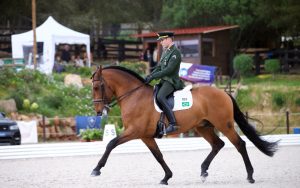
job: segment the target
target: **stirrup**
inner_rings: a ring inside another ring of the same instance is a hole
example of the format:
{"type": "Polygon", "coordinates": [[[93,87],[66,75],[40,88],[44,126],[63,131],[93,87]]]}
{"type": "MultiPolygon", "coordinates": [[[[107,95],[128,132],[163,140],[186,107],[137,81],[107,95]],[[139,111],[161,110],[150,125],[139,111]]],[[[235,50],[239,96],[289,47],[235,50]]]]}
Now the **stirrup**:
{"type": "Polygon", "coordinates": [[[179,128],[180,127],[175,124],[177,123],[170,123],[168,127],[164,130],[164,135],[166,135],[173,132],[177,131],[179,128]]]}

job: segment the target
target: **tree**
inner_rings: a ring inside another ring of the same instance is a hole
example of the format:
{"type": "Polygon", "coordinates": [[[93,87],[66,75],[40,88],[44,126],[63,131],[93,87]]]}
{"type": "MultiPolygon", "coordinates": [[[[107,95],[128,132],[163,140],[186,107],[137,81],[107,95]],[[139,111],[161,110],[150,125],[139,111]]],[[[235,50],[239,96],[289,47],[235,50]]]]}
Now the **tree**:
{"type": "Polygon", "coordinates": [[[15,32],[15,28],[23,27],[31,28],[31,1],[19,0],[1,0],[0,3],[0,13],[1,11],[0,18],[0,25],[5,26],[11,29],[12,34],[13,33],[15,32]]]}
{"type": "Polygon", "coordinates": [[[278,47],[280,43],[280,37],[283,35],[299,36],[300,16],[300,1],[296,0],[267,0],[263,1],[259,0],[190,0],[165,0],[163,5],[162,20],[163,25],[171,27],[190,27],[216,25],[239,25],[240,29],[235,31],[235,39],[238,43],[238,47],[263,47],[267,43],[272,43],[270,46],[278,47]]]}
{"type": "MultiPolygon", "coordinates": [[[[234,30],[234,39],[237,43],[238,48],[243,47],[265,47],[264,45],[271,42],[274,47],[279,46],[281,36],[299,36],[300,26],[300,0],[231,0],[154,0],[150,1],[138,0],[57,0],[45,1],[37,1],[37,25],[43,23],[46,19],[50,15],[66,26],[79,31],[93,35],[97,35],[103,31],[108,27],[122,23],[135,23],[142,29],[146,24],[153,30],[165,29],[183,27],[194,27],[216,25],[240,25],[240,30],[234,30]]],[[[25,0],[0,0],[0,24],[3,26],[9,25],[12,29],[16,27],[31,27],[31,1],[25,0]]]]}
{"type": "Polygon", "coordinates": [[[143,27],[143,23],[151,22],[155,23],[159,21],[161,12],[162,2],[159,0],[146,1],[140,0],[109,0],[111,1],[103,0],[55,0],[51,1],[38,1],[39,3],[38,9],[39,13],[38,14],[41,20],[44,20],[50,15],[54,16],[57,19],[63,24],[69,27],[74,28],[78,30],[86,33],[90,33],[94,38],[98,38],[100,33],[104,34],[107,28],[119,28],[117,26],[121,23],[137,23],[139,27],[143,27]]]}
{"type": "Polygon", "coordinates": [[[163,6],[162,19],[161,21],[172,27],[187,27],[204,26],[224,24],[225,23],[222,17],[226,12],[226,2],[223,0],[165,0],[163,6]]]}

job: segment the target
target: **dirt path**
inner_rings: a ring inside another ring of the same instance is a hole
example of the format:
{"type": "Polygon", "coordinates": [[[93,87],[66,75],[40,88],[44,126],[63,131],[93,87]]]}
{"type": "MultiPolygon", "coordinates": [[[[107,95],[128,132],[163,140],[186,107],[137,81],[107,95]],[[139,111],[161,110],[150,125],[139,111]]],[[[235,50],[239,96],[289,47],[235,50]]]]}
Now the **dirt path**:
{"type": "Polygon", "coordinates": [[[23,188],[41,187],[46,188],[54,188],[58,187],[67,188],[85,188],[89,187],[118,188],[162,187],[174,187],[178,188],[187,187],[237,187],[273,187],[296,187],[300,185],[300,146],[286,146],[280,148],[273,158],[267,157],[255,148],[248,148],[248,152],[254,168],[254,173],[255,185],[249,184],[246,180],[246,171],[240,154],[234,148],[226,148],[221,151],[212,163],[209,170],[209,176],[206,182],[202,183],[200,177],[200,167],[202,162],[209,152],[209,150],[163,152],[165,160],[173,172],[173,177],[169,181],[169,186],[159,185],[159,181],[163,178],[164,174],[162,169],[156,161],[150,152],[146,153],[142,153],[120,154],[112,153],[106,166],[102,169],[102,173],[100,177],[90,177],[89,174],[95,166],[100,156],[80,157],[37,158],[33,159],[5,160],[0,160],[0,187],[10,188],[14,187],[23,188]]]}

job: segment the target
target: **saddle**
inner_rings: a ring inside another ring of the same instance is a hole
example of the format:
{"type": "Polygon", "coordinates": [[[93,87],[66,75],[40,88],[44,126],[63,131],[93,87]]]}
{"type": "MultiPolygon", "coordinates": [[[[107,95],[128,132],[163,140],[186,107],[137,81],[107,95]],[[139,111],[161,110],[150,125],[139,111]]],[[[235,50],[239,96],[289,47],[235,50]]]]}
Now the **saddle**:
{"type": "MultiPolygon", "coordinates": [[[[191,108],[193,101],[192,95],[191,93],[192,85],[189,85],[187,86],[181,90],[178,90],[174,92],[174,93],[167,97],[167,100],[169,105],[173,110],[174,111],[183,110],[191,108]]],[[[157,99],[156,99],[159,88],[159,84],[154,87],[154,105],[157,112],[164,112],[160,109],[162,109],[161,105],[158,103],[157,99]]]]}
{"type": "MultiPolygon", "coordinates": [[[[172,109],[174,111],[185,110],[191,108],[193,104],[193,100],[191,92],[192,86],[193,85],[189,85],[187,86],[181,90],[178,90],[174,92],[174,93],[167,97],[167,100],[169,105],[172,109]]],[[[154,136],[156,138],[162,138],[163,134],[160,133],[165,132],[166,125],[165,120],[165,115],[163,111],[160,109],[162,109],[161,105],[157,100],[157,95],[160,85],[156,85],[154,88],[154,104],[156,111],[161,113],[160,116],[160,118],[157,123],[157,127],[156,132],[154,136]]]]}

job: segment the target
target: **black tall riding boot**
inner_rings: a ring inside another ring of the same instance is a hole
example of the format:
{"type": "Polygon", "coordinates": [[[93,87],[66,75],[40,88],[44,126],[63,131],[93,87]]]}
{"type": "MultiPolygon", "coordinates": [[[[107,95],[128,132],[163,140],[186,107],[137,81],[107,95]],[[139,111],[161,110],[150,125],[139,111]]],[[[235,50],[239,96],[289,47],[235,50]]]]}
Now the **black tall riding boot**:
{"type": "Polygon", "coordinates": [[[165,113],[169,121],[169,124],[167,128],[166,129],[166,134],[173,132],[177,130],[178,130],[179,126],[176,126],[176,121],[175,116],[172,110],[167,103],[168,102],[162,101],[164,102],[160,101],[165,104],[162,104],[164,113],[165,113]]]}

